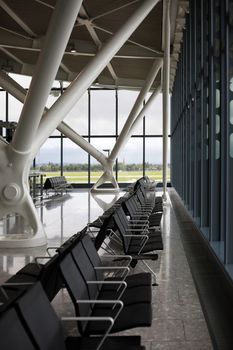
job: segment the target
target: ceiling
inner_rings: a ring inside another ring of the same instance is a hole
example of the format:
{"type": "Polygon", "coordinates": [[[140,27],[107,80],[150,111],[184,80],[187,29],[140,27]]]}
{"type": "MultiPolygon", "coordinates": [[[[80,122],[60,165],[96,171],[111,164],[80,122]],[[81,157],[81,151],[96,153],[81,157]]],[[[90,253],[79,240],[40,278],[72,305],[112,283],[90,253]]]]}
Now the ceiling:
{"type": "MultiPolygon", "coordinates": [[[[56,4],[56,0],[0,0],[0,66],[3,71],[32,76],[45,39],[48,24],[56,4]]],[[[84,0],[57,74],[57,80],[72,81],[95,55],[99,49],[126,21],[143,0],[84,0]]],[[[163,41],[164,25],[163,21],[164,11],[164,1],[160,1],[115,56],[95,81],[96,86],[136,88],[140,88],[155,58],[163,56],[163,41]]],[[[172,89],[185,23],[185,15],[188,10],[188,1],[171,0],[171,60],[170,85],[172,89]]],[[[161,77],[159,73],[154,83],[153,87],[160,85],[161,77]]]]}

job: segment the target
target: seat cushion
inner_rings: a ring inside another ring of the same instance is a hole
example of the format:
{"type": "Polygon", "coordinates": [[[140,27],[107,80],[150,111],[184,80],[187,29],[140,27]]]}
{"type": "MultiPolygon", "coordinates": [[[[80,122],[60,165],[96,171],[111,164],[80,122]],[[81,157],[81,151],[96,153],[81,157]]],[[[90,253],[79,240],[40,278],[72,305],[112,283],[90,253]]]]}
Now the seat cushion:
{"type": "MultiPolygon", "coordinates": [[[[108,336],[101,347],[102,350],[120,350],[124,349],[131,350],[145,350],[145,347],[141,346],[140,343],[140,336],[108,336]]],[[[68,337],[66,340],[66,345],[68,350],[75,350],[80,349],[85,350],[96,349],[100,341],[100,337],[87,337],[68,337]]]]}
{"type": "MultiPolygon", "coordinates": [[[[150,327],[152,322],[152,308],[150,303],[141,303],[125,306],[124,306],[122,310],[115,321],[113,326],[111,330],[111,333],[117,332],[134,328],[139,327],[150,327]]],[[[101,334],[106,328],[106,322],[89,322],[85,332],[87,334],[101,334]]],[[[113,311],[112,308],[104,309],[99,309],[101,308],[94,309],[92,315],[95,316],[112,316],[116,312],[117,306],[113,311]]]]}
{"type": "MultiPolygon", "coordinates": [[[[152,297],[151,285],[143,286],[138,285],[140,286],[135,286],[128,289],[128,286],[125,290],[123,294],[120,298],[121,301],[126,305],[134,304],[139,303],[151,303],[152,297]]],[[[102,288],[100,293],[99,294],[98,299],[107,300],[114,300],[118,298],[119,294],[117,291],[118,286],[114,286],[114,289],[110,290],[111,289],[102,288]]]]}

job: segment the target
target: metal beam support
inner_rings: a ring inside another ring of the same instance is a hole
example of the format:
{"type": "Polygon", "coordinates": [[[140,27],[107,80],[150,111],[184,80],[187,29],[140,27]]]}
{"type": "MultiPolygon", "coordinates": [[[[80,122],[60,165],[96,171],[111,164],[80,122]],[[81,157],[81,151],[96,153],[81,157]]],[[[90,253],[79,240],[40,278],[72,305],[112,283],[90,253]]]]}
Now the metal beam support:
{"type": "Polygon", "coordinates": [[[121,10],[126,7],[130,6],[135,3],[139,1],[140,0],[134,0],[130,2],[121,6],[118,6],[118,7],[111,10],[105,12],[89,19],[92,21],[93,21],[97,19],[101,18],[105,16],[109,16],[108,15],[120,10],[121,10]]]}
{"type": "Polygon", "coordinates": [[[67,0],[65,7],[62,0],[58,1],[53,14],[52,19],[49,25],[48,31],[43,49],[40,56],[35,73],[32,79],[25,103],[21,114],[17,128],[12,141],[12,148],[16,151],[16,155],[23,153],[30,153],[30,149],[35,137],[44,109],[44,108],[63,55],[82,2],[82,0],[67,0]]]}
{"type": "Polygon", "coordinates": [[[142,108],[143,102],[153,83],[162,65],[162,61],[161,59],[159,60],[155,60],[153,65],[149,72],[142,88],[128,117],[118,138],[110,154],[109,159],[113,161],[116,159],[119,153],[123,146],[123,144],[125,145],[124,141],[133,123],[141,108],[142,108]]]}
{"type": "Polygon", "coordinates": [[[152,94],[141,110],[139,114],[137,116],[130,128],[124,141],[124,145],[126,144],[137,128],[142,119],[152,105],[152,104],[155,100],[157,96],[161,91],[161,86],[158,86],[153,92],[152,94]]]}
{"type": "Polygon", "coordinates": [[[131,129],[135,121],[138,120],[139,122],[144,115],[145,105],[142,109],[143,102],[155,79],[162,65],[162,60],[156,60],[152,66],[149,72],[142,88],[129,115],[121,132],[108,158],[108,162],[104,168],[104,172],[99,179],[93,186],[92,190],[97,190],[97,187],[109,180],[118,191],[119,188],[114,176],[113,171],[113,166],[116,159],[121,149],[125,146],[132,134],[131,129]],[[140,108],[141,111],[139,115],[140,108]]]}
{"type": "Polygon", "coordinates": [[[168,143],[168,131],[169,109],[169,89],[170,67],[170,0],[167,0],[166,3],[165,26],[164,41],[165,47],[164,54],[163,77],[163,197],[166,201],[167,181],[167,165],[168,143]]]}
{"type": "MultiPolygon", "coordinates": [[[[76,132],[69,126],[65,123],[61,122],[57,129],[76,144],[87,152],[104,166],[106,164],[107,160],[106,156],[98,150],[88,142],[80,135],[76,132]]],[[[0,71],[0,86],[21,102],[24,103],[26,97],[27,91],[20,85],[5,73],[2,71],[0,71]]],[[[49,109],[45,108],[45,112],[49,109]]]]}
{"type": "Polygon", "coordinates": [[[21,27],[24,31],[32,37],[36,37],[37,36],[25,22],[9,7],[5,2],[6,1],[0,0],[0,7],[2,7],[7,14],[21,27]]]}
{"type": "Polygon", "coordinates": [[[68,40],[81,5],[82,1],[72,0],[67,0],[65,7],[63,1],[58,1],[49,26],[44,48],[39,59],[37,69],[32,81],[21,115],[18,126],[13,138],[12,143],[8,144],[1,140],[0,145],[0,166],[1,170],[0,179],[0,216],[1,218],[10,213],[17,213],[26,219],[27,223],[31,226],[32,231],[29,235],[27,228],[22,239],[2,239],[0,243],[2,247],[16,247],[20,246],[26,247],[46,244],[46,239],[43,227],[40,221],[29,191],[28,180],[28,176],[31,163],[31,146],[34,140],[40,120],[44,111],[44,107],[68,40]]]}
{"type": "MultiPolygon", "coordinates": [[[[153,93],[148,100],[139,113],[129,129],[127,134],[126,134],[124,139],[121,140],[120,148],[118,149],[122,149],[126,144],[131,137],[138,125],[139,124],[146,113],[151,106],[161,89],[160,85],[157,89],[155,89],[153,93]]],[[[92,189],[92,191],[98,189],[96,188],[107,181],[110,181],[113,185],[114,186],[116,191],[120,190],[116,181],[113,173],[113,169],[114,159],[111,158],[111,153],[109,157],[107,160],[107,164],[104,168],[104,172],[99,179],[95,184],[92,189]]]]}
{"type": "MultiPolygon", "coordinates": [[[[82,20],[85,26],[91,37],[98,49],[98,50],[101,48],[102,44],[94,28],[93,27],[86,10],[85,9],[83,5],[81,6],[80,15],[86,19],[82,20]]],[[[115,72],[111,63],[108,63],[107,65],[107,69],[108,69],[110,74],[115,82],[117,81],[117,76],[115,72]]],[[[79,22],[81,22],[81,19],[79,19],[79,22]]]]}
{"type": "Polygon", "coordinates": [[[134,31],[154,7],[160,0],[144,0],[141,4],[126,22],[106,44],[102,46],[102,47],[95,57],[83,70],[57,101],[53,105],[41,122],[32,150],[31,156],[35,155],[40,147],[64,118],[87,89],[98,76],[115,54],[127,40],[134,31]]]}

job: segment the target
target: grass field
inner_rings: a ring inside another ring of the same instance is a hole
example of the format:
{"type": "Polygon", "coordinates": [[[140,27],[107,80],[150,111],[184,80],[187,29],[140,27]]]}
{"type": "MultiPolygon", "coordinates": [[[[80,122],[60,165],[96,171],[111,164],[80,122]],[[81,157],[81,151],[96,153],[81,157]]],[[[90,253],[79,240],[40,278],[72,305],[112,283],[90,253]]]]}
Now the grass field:
{"type": "MultiPolygon", "coordinates": [[[[64,172],[64,175],[69,183],[87,183],[88,181],[88,177],[87,172],[64,172]]],[[[124,172],[126,171],[120,171],[118,174],[118,182],[127,182],[131,183],[131,182],[135,181],[143,175],[142,172],[138,171],[124,172]]],[[[147,170],[146,175],[148,175],[151,180],[161,181],[162,179],[162,171],[148,171],[147,170]]],[[[96,182],[99,178],[101,176],[102,172],[91,172],[91,182],[96,182]]],[[[47,177],[60,176],[60,172],[46,172],[45,174],[44,181],[47,177]]],[[[168,179],[170,178],[170,174],[168,171],[168,179]]]]}

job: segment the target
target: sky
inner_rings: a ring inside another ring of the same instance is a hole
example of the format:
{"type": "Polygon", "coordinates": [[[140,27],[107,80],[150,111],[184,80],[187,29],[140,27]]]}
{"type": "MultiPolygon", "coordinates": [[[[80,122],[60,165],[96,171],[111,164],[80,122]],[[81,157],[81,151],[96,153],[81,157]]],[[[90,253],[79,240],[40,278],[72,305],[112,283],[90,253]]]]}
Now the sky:
{"type": "MultiPolygon", "coordinates": [[[[103,134],[107,135],[115,133],[115,91],[91,91],[91,133],[95,135],[103,134]]],[[[87,118],[88,113],[87,106],[88,97],[86,92],[66,117],[64,121],[77,132],[82,135],[87,135],[88,131],[87,118]]],[[[157,134],[162,134],[162,97],[160,93],[146,115],[146,134],[150,135],[157,134]]],[[[120,132],[137,97],[138,92],[126,90],[119,90],[118,95],[118,109],[119,121],[118,126],[120,132]]],[[[132,163],[138,163],[142,162],[142,138],[131,138],[123,150],[119,153],[118,158],[119,162],[132,163]]],[[[41,164],[50,162],[59,163],[60,159],[60,141],[57,139],[48,139],[40,150],[37,155],[36,162],[41,164]]],[[[68,139],[64,139],[64,163],[87,163],[87,153],[74,143],[68,139]]],[[[162,164],[162,138],[146,138],[146,161],[155,164],[162,164]]],[[[18,121],[23,105],[10,95],[9,102],[9,121],[18,121]]],[[[108,153],[103,149],[112,149],[115,142],[115,138],[94,138],[90,141],[95,147],[106,155],[108,153]]],[[[11,74],[12,78],[25,88],[29,86],[31,78],[14,74],[11,74]]],[[[57,96],[50,95],[46,105],[48,108],[56,101],[57,96]]],[[[134,132],[137,135],[142,133],[142,121],[134,132]]],[[[52,135],[59,135],[59,131],[55,131],[52,135]]],[[[55,82],[55,86],[59,87],[59,82],[55,82]]],[[[97,163],[93,158],[92,163],[97,163]]]]}

